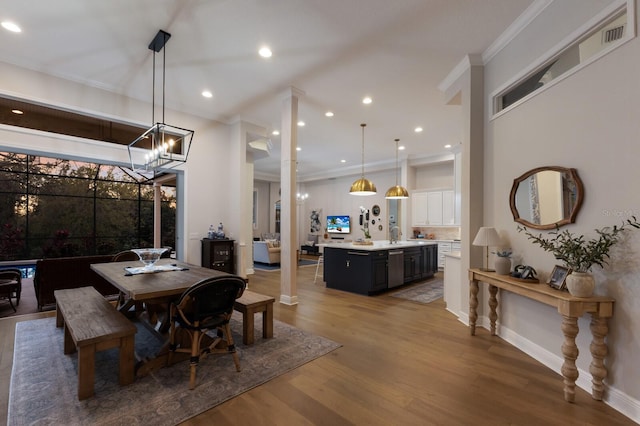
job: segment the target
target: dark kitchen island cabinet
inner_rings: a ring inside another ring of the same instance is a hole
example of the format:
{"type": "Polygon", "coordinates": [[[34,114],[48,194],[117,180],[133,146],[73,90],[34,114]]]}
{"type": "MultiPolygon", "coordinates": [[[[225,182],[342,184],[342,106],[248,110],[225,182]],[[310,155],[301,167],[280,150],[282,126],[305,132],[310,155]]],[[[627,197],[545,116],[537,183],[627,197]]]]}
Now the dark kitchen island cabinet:
{"type": "Polygon", "coordinates": [[[377,242],[372,246],[367,246],[348,243],[327,244],[324,248],[324,280],[328,288],[336,289],[366,295],[371,295],[385,291],[396,286],[433,277],[437,269],[437,244],[402,242],[398,244],[389,244],[385,242],[377,242]],[[404,262],[390,261],[392,257],[397,260],[398,256],[404,256],[404,262]]]}

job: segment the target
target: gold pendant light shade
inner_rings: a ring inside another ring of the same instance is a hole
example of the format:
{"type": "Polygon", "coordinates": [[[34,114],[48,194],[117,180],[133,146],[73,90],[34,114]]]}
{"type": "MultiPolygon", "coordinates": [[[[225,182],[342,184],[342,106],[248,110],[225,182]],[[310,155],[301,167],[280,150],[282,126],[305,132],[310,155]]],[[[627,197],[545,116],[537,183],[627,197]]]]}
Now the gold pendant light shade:
{"type": "Polygon", "coordinates": [[[398,163],[398,148],[399,139],[395,139],[396,145],[396,185],[388,189],[385,195],[385,199],[404,199],[409,198],[409,194],[406,188],[402,187],[403,186],[398,185],[398,174],[399,170],[398,163]]]}
{"type": "Polygon", "coordinates": [[[374,184],[369,180],[363,177],[356,181],[352,184],[350,190],[350,194],[355,195],[372,195],[376,194],[377,190],[374,184]]]}
{"type": "Polygon", "coordinates": [[[361,124],[362,130],[362,174],[361,178],[357,180],[351,185],[350,192],[351,195],[365,196],[372,195],[376,194],[377,190],[374,184],[369,180],[365,178],[364,173],[364,129],[367,124],[361,124]]]}
{"type": "Polygon", "coordinates": [[[389,188],[386,193],[385,198],[388,199],[405,199],[409,197],[409,195],[407,189],[401,186],[397,185],[396,186],[389,188]]]}

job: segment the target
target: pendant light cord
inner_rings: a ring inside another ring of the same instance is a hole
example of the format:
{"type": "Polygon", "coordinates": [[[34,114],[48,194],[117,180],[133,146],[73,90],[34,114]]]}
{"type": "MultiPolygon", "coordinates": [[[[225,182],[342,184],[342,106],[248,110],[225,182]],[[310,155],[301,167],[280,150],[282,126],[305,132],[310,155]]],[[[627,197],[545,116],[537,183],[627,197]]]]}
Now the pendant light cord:
{"type": "Polygon", "coordinates": [[[399,172],[398,163],[398,145],[399,139],[395,139],[396,145],[396,186],[398,186],[398,176],[399,172]]]}
{"type": "Polygon", "coordinates": [[[361,165],[362,163],[362,176],[361,176],[364,180],[364,129],[366,125],[364,122],[362,125],[361,123],[362,131],[362,147],[361,152],[362,160],[361,165]]]}

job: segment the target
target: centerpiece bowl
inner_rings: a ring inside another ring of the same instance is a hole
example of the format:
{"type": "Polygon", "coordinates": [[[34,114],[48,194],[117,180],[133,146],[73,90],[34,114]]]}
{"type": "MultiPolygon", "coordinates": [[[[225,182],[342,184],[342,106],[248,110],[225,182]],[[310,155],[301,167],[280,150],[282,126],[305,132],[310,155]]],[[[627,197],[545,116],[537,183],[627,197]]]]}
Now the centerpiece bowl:
{"type": "Polygon", "coordinates": [[[132,252],[136,253],[146,269],[151,269],[155,263],[159,260],[161,256],[168,248],[141,248],[139,249],[131,249],[132,252]]]}

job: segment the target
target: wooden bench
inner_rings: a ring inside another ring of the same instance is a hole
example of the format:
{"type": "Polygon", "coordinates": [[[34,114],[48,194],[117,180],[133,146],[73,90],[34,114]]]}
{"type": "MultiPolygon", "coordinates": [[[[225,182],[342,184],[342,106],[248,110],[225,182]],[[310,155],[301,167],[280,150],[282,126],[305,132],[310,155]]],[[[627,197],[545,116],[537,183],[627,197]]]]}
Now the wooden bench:
{"type": "Polygon", "coordinates": [[[249,345],[254,343],[254,313],[263,312],[263,338],[273,338],[273,307],[275,298],[245,290],[242,296],[234,302],[234,309],[243,314],[243,344],[249,345]]]}
{"type": "Polygon", "coordinates": [[[134,379],[134,336],[137,330],[134,324],[118,311],[93,287],[82,287],[73,289],[56,290],[54,294],[56,302],[56,327],[64,327],[64,353],[69,354],[78,350],[78,399],[82,400],[94,395],[95,353],[115,347],[119,347],[119,385],[126,385],[132,383],[134,379]]]}

